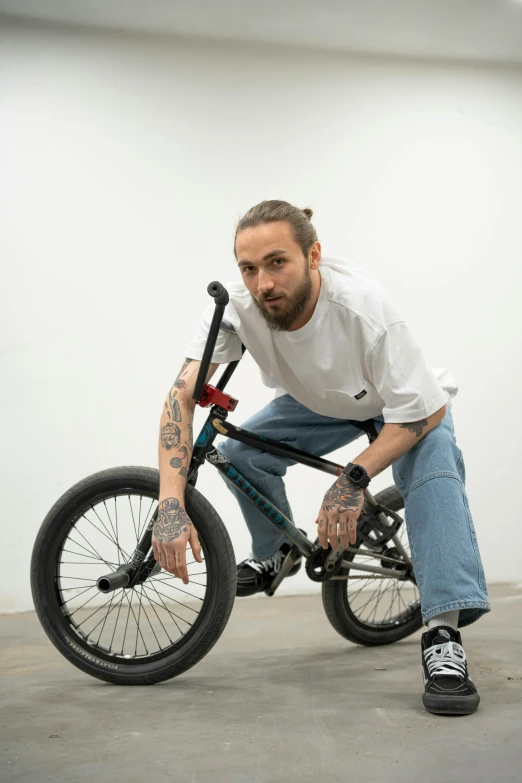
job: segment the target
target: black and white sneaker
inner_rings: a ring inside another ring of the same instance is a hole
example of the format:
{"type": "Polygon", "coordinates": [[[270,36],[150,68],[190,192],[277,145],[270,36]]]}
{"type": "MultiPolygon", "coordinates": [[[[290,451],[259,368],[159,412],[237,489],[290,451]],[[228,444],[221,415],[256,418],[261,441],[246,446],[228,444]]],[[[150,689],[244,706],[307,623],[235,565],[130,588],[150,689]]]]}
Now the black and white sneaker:
{"type": "MultiPolygon", "coordinates": [[[[275,576],[280,570],[283,562],[291,547],[289,543],[285,542],[273,557],[262,560],[253,558],[246,559],[237,565],[237,579],[236,596],[241,597],[249,596],[267,589],[270,585],[275,576]]],[[[302,555],[297,551],[297,556],[294,564],[288,574],[288,576],[292,576],[298,572],[302,563],[302,555]]]]}
{"type": "Polygon", "coordinates": [[[454,715],[464,715],[474,713],[478,707],[480,700],[476,687],[468,675],[467,664],[460,633],[448,626],[439,626],[422,633],[421,643],[425,693],[423,697],[423,704],[430,713],[454,715]]]}

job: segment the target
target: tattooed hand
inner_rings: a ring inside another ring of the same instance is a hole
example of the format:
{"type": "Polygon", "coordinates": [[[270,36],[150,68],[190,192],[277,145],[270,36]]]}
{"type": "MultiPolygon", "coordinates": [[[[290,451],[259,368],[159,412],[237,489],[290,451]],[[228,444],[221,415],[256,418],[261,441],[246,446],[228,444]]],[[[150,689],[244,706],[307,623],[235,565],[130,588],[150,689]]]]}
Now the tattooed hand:
{"type": "Polygon", "coordinates": [[[342,545],[345,549],[349,544],[355,544],[357,524],[364,502],[364,493],[362,488],[351,482],[345,474],[341,474],[335,483],[326,493],[316,521],[318,528],[319,541],[324,549],[328,549],[328,539],[334,551],[338,551],[338,536],[342,545]]]}
{"type": "Polygon", "coordinates": [[[201,555],[201,549],[197,533],[188,515],[178,499],[172,497],[164,499],[159,505],[157,519],[153,527],[152,544],[155,559],[166,570],[183,580],[185,584],[189,582],[186,563],[186,551],[189,542],[195,559],[199,563],[203,562],[201,555]]]}

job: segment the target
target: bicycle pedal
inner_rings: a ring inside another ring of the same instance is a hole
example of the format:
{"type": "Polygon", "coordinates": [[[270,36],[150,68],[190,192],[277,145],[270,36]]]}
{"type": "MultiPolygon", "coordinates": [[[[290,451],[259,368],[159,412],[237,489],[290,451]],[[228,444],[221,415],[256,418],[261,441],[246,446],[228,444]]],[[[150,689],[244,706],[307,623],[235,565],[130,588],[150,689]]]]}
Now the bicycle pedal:
{"type": "Polygon", "coordinates": [[[297,547],[292,547],[285,558],[278,573],[274,577],[268,588],[264,591],[266,595],[273,596],[278,587],[284,578],[289,575],[300,553],[297,547]]]}

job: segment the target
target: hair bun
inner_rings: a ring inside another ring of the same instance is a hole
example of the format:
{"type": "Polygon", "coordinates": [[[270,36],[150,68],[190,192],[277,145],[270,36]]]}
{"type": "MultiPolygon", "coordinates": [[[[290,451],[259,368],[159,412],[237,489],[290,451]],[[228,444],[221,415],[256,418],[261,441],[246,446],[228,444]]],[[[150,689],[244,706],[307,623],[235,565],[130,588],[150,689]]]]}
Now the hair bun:
{"type": "Polygon", "coordinates": [[[312,220],[311,219],[313,215],[313,210],[309,208],[306,208],[302,210],[308,220],[312,220]]]}

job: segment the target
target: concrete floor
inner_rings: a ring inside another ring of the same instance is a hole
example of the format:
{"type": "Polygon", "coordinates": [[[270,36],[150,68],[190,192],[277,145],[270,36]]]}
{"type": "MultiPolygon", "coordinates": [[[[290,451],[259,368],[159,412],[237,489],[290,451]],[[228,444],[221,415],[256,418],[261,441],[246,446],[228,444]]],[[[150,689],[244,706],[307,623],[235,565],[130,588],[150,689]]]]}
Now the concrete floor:
{"type": "Polygon", "coordinates": [[[339,637],[326,620],[318,595],[237,601],[230,623],[217,646],[200,664],[177,679],[150,688],[114,687],[89,677],[64,660],[45,637],[34,614],[0,616],[2,714],[1,719],[0,780],[28,783],[91,781],[136,783],[172,780],[200,783],[264,783],[360,780],[369,783],[387,781],[453,781],[499,783],[522,780],[522,588],[496,586],[491,589],[493,611],[463,634],[471,671],[483,699],[476,715],[458,718],[431,716],[421,705],[419,634],[395,645],[371,649],[354,646],[339,637]]]}

